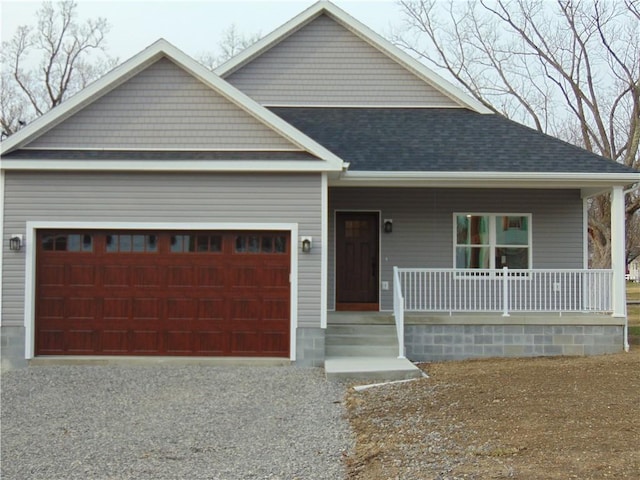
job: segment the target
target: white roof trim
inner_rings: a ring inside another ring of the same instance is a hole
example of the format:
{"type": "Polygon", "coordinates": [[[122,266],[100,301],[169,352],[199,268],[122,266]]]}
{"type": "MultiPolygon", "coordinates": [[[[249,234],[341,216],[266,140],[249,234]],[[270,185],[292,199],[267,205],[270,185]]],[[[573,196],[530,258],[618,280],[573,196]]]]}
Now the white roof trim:
{"type": "Polygon", "coordinates": [[[292,19],[214,70],[217,75],[224,77],[234,72],[320,15],[325,13],[372,46],[388,56],[433,87],[462,106],[483,114],[490,114],[494,113],[480,102],[415,59],[329,1],[321,0],[311,6],[292,19]]]}
{"type": "Polygon", "coordinates": [[[72,151],[76,152],[81,151],[85,151],[92,152],[97,151],[120,152],[289,152],[307,152],[300,148],[220,148],[216,147],[215,149],[209,148],[170,148],[166,147],[162,148],[118,147],[97,148],[87,147],[76,148],[74,147],[30,147],[29,146],[19,149],[22,151],[72,151]]]}
{"type": "Polygon", "coordinates": [[[327,163],[322,160],[222,160],[69,160],[29,160],[23,159],[7,160],[3,159],[0,171],[7,171],[11,170],[20,171],[91,171],[168,172],[324,172],[328,170],[327,163]]]}
{"type": "Polygon", "coordinates": [[[330,181],[330,186],[373,186],[390,187],[395,186],[412,187],[477,188],[606,188],[618,185],[627,185],[640,180],[640,173],[617,174],[587,173],[517,172],[388,172],[346,171],[330,181]]]}
{"type": "Polygon", "coordinates": [[[188,72],[216,92],[298,147],[326,161],[327,170],[342,170],[342,160],[325,148],[244,94],[165,40],[160,39],[135,56],[125,62],[66,101],[35,120],[0,144],[2,153],[7,153],[26,144],[92,102],[115,88],[162,57],[166,57],[188,72]]]}

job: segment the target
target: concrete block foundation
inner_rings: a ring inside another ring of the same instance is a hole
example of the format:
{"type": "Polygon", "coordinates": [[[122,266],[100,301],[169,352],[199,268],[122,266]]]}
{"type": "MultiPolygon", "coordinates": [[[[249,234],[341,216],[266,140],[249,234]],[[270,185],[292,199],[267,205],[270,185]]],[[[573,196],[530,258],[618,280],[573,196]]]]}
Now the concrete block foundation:
{"type": "Polygon", "coordinates": [[[2,372],[26,367],[28,364],[25,358],[25,331],[24,327],[18,326],[2,326],[0,329],[0,348],[1,368],[2,372]]]}
{"type": "Polygon", "coordinates": [[[458,360],[474,358],[508,357],[597,355],[622,352],[624,347],[623,342],[624,319],[614,319],[605,316],[545,317],[503,317],[485,318],[462,316],[430,318],[408,318],[405,324],[405,346],[406,356],[413,361],[437,361],[458,360]]]}
{"type": "Polygon", "coordinates": [[[323,367],[325,358],[325,329],[308,327],[298,327],[296,331],[296,365],[303,367],[323,367]]]}

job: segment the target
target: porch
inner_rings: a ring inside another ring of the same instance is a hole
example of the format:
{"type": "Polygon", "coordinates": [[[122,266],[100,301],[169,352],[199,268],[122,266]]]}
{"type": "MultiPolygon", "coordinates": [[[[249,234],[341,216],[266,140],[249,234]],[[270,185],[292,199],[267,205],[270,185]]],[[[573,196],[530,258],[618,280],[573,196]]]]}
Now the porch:
{"type": "Polygon", "coordinates": [[[499,356],[587,355],[620,352],[626,344],[626,315],[616,315],[617,308],[613,291],[613,271],[581,269],[546,270],[484,269],[402,269],[395,267],[394,272],[394,318],[399,344],[405,348],[398,353],[414,360],[430,361],[499,356]]]}
{"type": "Polygon", "coordinates": [[[420,375],[411,362],[428,362],[497,357],[572,356],[595,355],[622,352],[624,344],[625,319],[595,313],[574,313],[560,315],[556,313],[516,313],[505,318],[499,313],[407,313],[404,319],[402,333],[403,342],[402,357],[395,332],[395,323],[393,315],[383,312],[329,312],[328,317],[325,366],[328,377],[354,377],[370,379],[393,379],[410,378],[420,375]],[[371,335],[382,325],[387,327],[385,345],[370,342],[371,335]],[[358,328],[368,333],[349,339],[349,335],[340,337],[335,334],[341,328],[349,327],[355,336],[358,328]],[[334,351],[336,345],[344,349],[350,344],[352,353],[334,351]],[[398,348],[394,355],[391,350],[398,348]]]}
{"type": "Polygon", "coordinates": [[[612,270],[524,270],[404,269],[395,267],[393,284],[394,312],[329,312],[325,345],[325,370],[334,372],[346,357],[350,357],[351,369],[359,368],[359,375],[380,368],[379,377],[371,376],[367,378],[384,378],[384,373],[399,369],[398,360],[405,360],[405,374],[394,373],[392,378],[409,378],[411,369],[408,361],[439,361],[475,358],[568,355],[590,355],[621,352],[625,344],[626,317],[613,315],[612,270]]]}

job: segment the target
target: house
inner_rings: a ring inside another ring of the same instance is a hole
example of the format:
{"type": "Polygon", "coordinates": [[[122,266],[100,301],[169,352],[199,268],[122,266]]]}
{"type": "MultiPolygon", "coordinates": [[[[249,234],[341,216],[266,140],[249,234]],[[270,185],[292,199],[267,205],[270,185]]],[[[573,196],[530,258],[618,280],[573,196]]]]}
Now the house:
{"type": "MultiPolygon", "coordinates": [[[[396,343],[390,355],[421,361],[501,355],[593,354],[623,350],[625,329],[624,190],[640,179],[640,173],[520,125],[495,114],[329,2],[321,0],[213,72],[161,39],[2,143],[2,362],[17,365],[39,356],[210,356],[279,357],[304,365],[319,365],[339,351],[335,327],[349,323],[361,336],[388,322],[396,343]],[[586,199],[602,192],[612,192],[612,270],[587,269],[586,199]]],[[[357,339],[345,348],[359,349],[357,339]]]]}

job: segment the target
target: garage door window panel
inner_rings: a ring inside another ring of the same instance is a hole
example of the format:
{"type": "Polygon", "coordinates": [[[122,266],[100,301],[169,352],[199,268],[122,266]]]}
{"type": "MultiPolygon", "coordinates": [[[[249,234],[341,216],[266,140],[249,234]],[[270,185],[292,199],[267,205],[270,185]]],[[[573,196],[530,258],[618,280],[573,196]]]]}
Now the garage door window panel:
{"type": "Polygon", "coordinates": [[[237,235],[235,239],[234,253],[256,253],[269,254],[273,253],[282,254],[287,253],[287,237],[285,236],[269,234],[260,236],[256,235],[237,235]]]}
{"type": "Polygon", "coordinates": [[[275,253],[287,253],[287,237],[285,236],[276,236],[275,239],[275,253]]]}
{"type": "Polygon", "coordinates": [[[46,251],[67,252],[80,252],[89,253],[93,251],[93,234],[83,233],[57,234],[52,233],[50,234],[43,234],[41,242],[42,250],[46,251]]]}
{"type": "Polygon", "coordinates": [[[105,249],[107,253],[158,253],[158,235],[128,234],[107,234],[105,238],[105,249]]]}
{"type": "Polygon", "coordinates": [[[196,248],[197,252],[202,253],[222,253],[222,236],[218,235],[198,235],[196,238],[196,248]]]}

